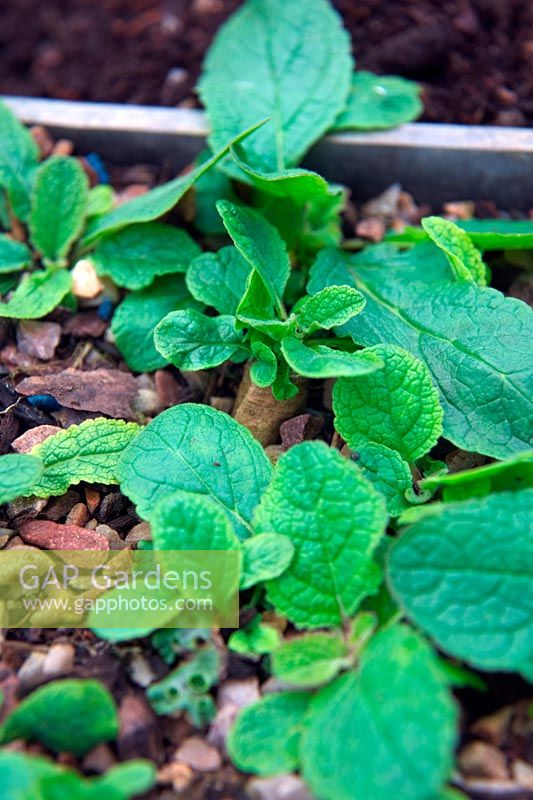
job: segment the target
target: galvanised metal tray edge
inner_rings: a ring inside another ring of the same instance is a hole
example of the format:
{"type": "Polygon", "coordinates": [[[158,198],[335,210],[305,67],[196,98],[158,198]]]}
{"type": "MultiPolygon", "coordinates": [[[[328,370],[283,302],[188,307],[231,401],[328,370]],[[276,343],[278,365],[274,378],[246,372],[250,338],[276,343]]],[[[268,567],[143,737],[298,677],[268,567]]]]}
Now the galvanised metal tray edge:
{"type": "MultiPolygon", "coordinates": [[[[491,200],[501,208],[527,210],[533,207],[533,129],[415,123],[384,132],[335,134],[327,136],[312,149],[304,164],[332,181],[338,181],[350,187],[358,200],[376,195],[392,183],[398,182],[420,202],[427,202],[436,207],[449,200],[491,200]]],[[[24,123],[44,125],[56,135],[73,139],[79,152],[95,151],[116,164],[155,163],[176,171],[186,165],[204,146],[208,128],[205,114],[196,110],[66,101],[19,97],[3,97],[6,102],[24,123]]]]}

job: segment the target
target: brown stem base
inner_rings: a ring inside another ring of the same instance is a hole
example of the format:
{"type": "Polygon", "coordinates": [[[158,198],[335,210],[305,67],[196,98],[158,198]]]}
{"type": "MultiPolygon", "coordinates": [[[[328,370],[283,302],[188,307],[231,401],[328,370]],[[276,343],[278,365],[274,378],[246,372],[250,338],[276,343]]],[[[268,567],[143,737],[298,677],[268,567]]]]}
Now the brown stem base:
{"type": "Polygon", "coordinates": [[[307,379],[296,376],[293,380],[301,389],[293,399],[279,401],[275,399],[270,388],[261,388],[252,383],[250,376],[250,368],[247,364],[236,398],[233,413],[233,417],[240,423],[247,427],[256,439],[264,446],[271,444],[277,440],[280,426],[283,422],[292,417],[305,406],[307,396],[307,379]]]}

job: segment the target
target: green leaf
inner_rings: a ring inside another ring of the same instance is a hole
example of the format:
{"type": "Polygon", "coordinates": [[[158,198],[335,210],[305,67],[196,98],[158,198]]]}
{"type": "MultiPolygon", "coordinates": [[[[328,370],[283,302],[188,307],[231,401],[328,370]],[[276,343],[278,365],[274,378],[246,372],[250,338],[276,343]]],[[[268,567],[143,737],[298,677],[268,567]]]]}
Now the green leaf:
{"type": "MultiPolygon", "coordinates": [[[[285,244],[277,231],[261,214],[248,208],[238,206],[227,201],[218,201],[217,207],[225,226],[237,249],[250,265],[258,274],[263,282],[273,306],[282,317],[284,316],[283,295],[290,272],[290,262],[285,244]]],[[[246,302],[246,295],[242,300],[246,302]]]]}
{"type": "Polygon", "coordinates": [[[368,442],[357,448],[357,456],[356,463],[361,469],[364,475],[385,498],[388,512],[391,517],[396,517],[405,509],[409,507],[409,503],[406,498],[406,493],[412,489],[413,480],[408,464],[397,451],[389,448],[384,445],[368,442]]]}
{"type": "Polygon", "coordinates": [[[437,794],[451,771],[457,714],[453,701],[438,670],[434,654],[425,642],[406,626],[385,628],[371,640],[363,652],[359,671],[347,673],[319,692],[310,704],[308,715],[309,723],[304,729],[300,745],[300,755],[303,775],[315,795],[333,800],[389,800],[393,796],[399,800],[424,800],[437,794]]]}
{"type": "Polygon", "coordinates": [[[87,219],[107,213],[113,208],[114,200],[114,192],[112,187],[106,184],[99,184],[89,189],[86,215],[87,219]]]}
{"type": "Polygon", "coordinates": [[[329,330],[337,326],[345,324],[364,309],[366,301],[362,294],[349,286],[339,287],[338,286],[327,287],[311,297],[307,298],[299,308],[297,314],[297,323],[303,333],[308,334],[321,329],[329,330]]]}
{"type": "Polygon", "coordinates": [[[113,698],[100,682],[95,680],[66,679],[53,682],[39,688],[21,702],[8,716],[0,729],[0,739],[4,744],[20,738],[30,741],[36,740],[56,753],[68,752],[80,757],[97,745],[115,739],[119,730],[117,711],[113,698]]]}
{"type": "Polygon", "coordinates": [[[121,420],[98,418],[89,419],[78,425],[73,425],[48,438],[32,450],[32,455],[37,457],[42,461],[43,469],[42,475],[31,488],[31,493],[39,497],[47,497],[64,494],[70,486],[82,482],[112,484],[118,483],[117,474],[118,460],[124,449],[141,431],[141,427],[135,423],[126,423],[121,420]]]}
{"type": "Polygon", "coordinates": [[[203,405],[183,404],[160,413],[125,450],[119,468],[122,490],[137,506],[138,513],[145,518],[150,517],[158,501],[177,490],[182,490],[213,498],[228,516],[240,538],[248,537],[251,533],[250,518],[271,476],[271,466],[261,446],[245,428],[224,413],[203,405]]]}
{"type": "Polygon", "coordinates": [[[345,352],[334,349],[326,345],[316,344],[309,346],[296,338],[287,336],[282,340],[281,347],[283,355],[292,370],[301,375],[312,378],[334,378],[342,376],[360,376],[380,370],[383,366],[383,362],[379,356],[367,351],[345,352]]]}
{"type": "Polygon", "coordinates": [[[101,797],[103,792],[110,790],[116,791],[126,800],[131,797],[146,792],[151,788],[155,781],[155,769],[153,764],[149,761],[137,760],[132,760],[127,762],[118,764],[109,770],[101,777],[95,780],[101,797]]]}
{"type": "Polygon", "coordinates": [[[256,657],[272,653],[280,646],[282,639],[281,635],[277,628],[267,624],[261,623],[261,616],[256,616],[252,622],[245,627],[233,632],[229,638],[228,643],[229,650],[252,659],[256,657]]]}
{"type": "Polygon", "coordinates": [[[212,499],[183,491],[179,491],[162,499],[156,506],[150,517],[150,523],[155,550],[233,550],[239,548],[239,542],[228,517],[212,499]]]}
{"type": "Polygon", "coordinates": [[[356,129],[363,130],[375,130],[391,128],[411,121],[420,116],[423,111],[423,105],[420,99],[421,88],[419,84],[401,77],[375,75],[370,72],[359,70],[353,74],[351,90],[346,107],[337,118],[333,127],[336,130],[356,129]]]}
{"type": "Polygon", "coordinates": [[[443,650],[481,668],[491,670],[519,670],[533,664],[533,597],[530,590],[533,573],[533,489],[520,492],[500,493],[483,498],[445,506],[436,513],[420,520],[406,530],[392,549],[389,558],[389,580],[394,593],[410,618],[431,635],[443,650]]]}
{"type": "Polygon", "coordinates": [[[0,101],[0,138],[2,145],[0,152],[0,186],[6,189],[10,205],[16,217],[26,223],[30,210],[30,197],[38,165],[39,149],[30,132],[18,120],[14,113],[8,108],[6,104],[0,101]]]}
{"type": "Polygon", "coordinates": [[[288,640],[274,652],[272,659],[272,671],[274,676],[284,683],[303,688],[313,688],[329,682],[344,668],[350,663],[346,646],[341,637],[335,634],[321,633],[314,633],[301,636],[288,640]]]}
{"type": "Polygon", "coordinates": [[[516,491],[527,488],[533,488],[533,451],[526,451],[502,462],[495,462],[476,468],[448,474],[437,474],[425,478],[422,483],[423,488],[434,489],[442,486],[443,499],[448,502],[464,500],[475,497],[483,497],[493,492],[510,491],[516,491]]]}
{"type": "Polygon", "coordinates": [[[67,256],[72,244],[81,234],[84,224],[87,210],[89,185],[87,176],[77,159],[63,156],[54,156],[45,161],[38,171],[31,199],[31,211],[29,219],[30,236],[34,247],[41,252],[46,263],[65,264],[67,256]]]}
{"type": "Polygon", "coordinates": [[[17,498],[31,494],[34,487],[38,482],[43,471],[42,461],[32,455],[18,454],[8,454],[0,456],[0,505],[11,502],[17,498]]]}
{"type": "Polygon", "coordinates": [[[30,264],[32,259],[32,255],[30,250],[25,244],[18,242],[6,235],[0,233],[0,274],[3,274],[22,270],[30,264]]]}
{"type": "Polygon", "coordinates": [[[243,590],[262,582],[279,577],[288,567],[294,555],[294,546],[288,537],[274,533],[265,533],[256,535],[244,541],[242,547],[243,558],[240,588],[243,590]]]}
{"type": "MultiPolygon", "coordinates": [[[[502,250],[529,249],[533,248],[533,221],[525,220],[483,219],[459,220],[454,223],[468,234],[470,239],[474,245],[482,250],[502,250]]],[[[408,226],[400,233],[389,233],[386,241],[401,243],[407,243],[428,241],[429,237],[422,228],[408,226]]]]}
{"type": "Polygon", "coordinates": [[[422,219],[421,223],[423,228],[435,244],[446,254],[457,280],[473,281],[481,286],[485,286],[487,282],[487,269],[478,250],[472,242],[467,233],[450,221],[439,217],[434,216],[422,219]]]}
{"type": "MultiPolygon", "coordinates": [[[[238,200],[230,178],[221,168],[214,168],[197,180],[193,190],[194,194],[194,208],[195,214],[193,222],[196,229],[207,236],[217,236],[225,233],[224,227],[216,208],[216,202],[222,198],[234,202],[238,200]]],[[[210,149],[205,149],[196,160],[196,164],[200,164],[207,160],[211,154],[210,149]]]]}
{"type": "Polygon", "coordinates": [[[115,284],[133,290],[144,288],[150,285],[156,276],[184,272],[192,261],[201,252],[200,248],[187,232],[171,226],[158,223],[144,223],[130,226],[107,237],[98,243],[94,256],[98,274],[109,276],[115,284]]]}
{"type": "Polygon", "coordinates": [[[20,319],[38,319],[45,316],[56,308],[66,296],[71,289],[72,281],[70,273],[65,270],[50,269],[40,270],[24,276],[7,303],[0,303],[0,317],[20,319]]]}
{"type": "Polygon", "coordinates": [[[316,173],[301,169],[291,169],[272,172],[261,172],[250,167],[236,155],[236,149],[232,148],[232,156],[241,171],[256,189],[255,203],[267,219],[277,228],[290,250],[295,252],[301,262],[306,263],[323,247],[339,245],[341,238],[341,214],[346,200],[344,187],[331,186],[320,176],[316,173]]]}
{"type": "Polygon", "coordinates": [[[377,345],[369,349],[371,354],[378,356],[384,364],[383,368],[359,378],[340,378],[333,388],[333,406],[335,414],[335,427],[353,450],[369,442],[384,445],[399,452],[406,461],[411,462],[428,452],[437,441],[442,432],[442,413],[437,392],[432,383],[429,371],[423,363],[406,351],[391,345],[377,345]]]}
{"type": "Polygon", "coordinates": [[[272,120],[249,139],[243,147],[246,161],[254,168],[277,170],[296,165],[313,143],[319,139],[333,123],[344,106],[348,95],[353,64],[350,54],[350,42],[338,16],[326,0],[308,0],[304,3],[280,0],[248,0],[219,31],[204,63],[204,71],[199,87],[200,96],[207,111],[212,131],[209,141],[213,149],[247,125],[267,117],[272,120]]]}
{"type": "Polygon", "coordinates": [[[267,584],[268,597],[278,610],[300,627],[309,628],[341,624],[346,617],[354,613],[361,599],[374,589],[376,571],[372,555],[384,531],[387,519],[384,501],[354,465],[321,442],[306,442],[292,448],[279,459],[270,485],[264,494],[255,516],[255,529],[257,533],[272,532],[288,536],[295,546],[295,554],[287,570],[278,578],[267,584]]]}
{"type": "Polygon", "coordinates": [[[232,358],[234,354],[240,350],[244,337],[243,332],[235,328],[235,317],[228,315],[209,317],[191,309],[171,312],[156,326],[154,338],[155,348],[166,360],[183,370],[197,370],[215,367],[232,358]]]}
{"type": "Polygon", "coordinates": [[[251,340],[251,351],[256,360],[252,364],[250,374],[252,382],[261,387],[265,388],[271,386],[277,377],[278,365],[276,355],[270,347],[259,339],[255,340],[251,340]]]}
{"type": "Polygon", "coordinates": [[[235,315],[237,309],[246,287],[247,279],[251,271],[251,267],[234,246],[221,248],[217,253],[205,253],[194,259],[187,270],[186,281],[188,289],[195,298],[206,305],[214,307],[219,313],[235,315]]]}
{"type": "Polygon", "coordinates": [[[309,703],[310,695],[304,692],[287,692],[266,696],[258,702],[246,707],[239,715],[228,739],[228,751],[232,760],[241,771],[267,776],[292,772],[297,769],[299,761],[298,750],[301,736],[309,703]]]}
{"type": "Polygon", "coordinates": [[[252,168],[245,161],[241,146],[231,147],[231,154],[240,171],[244,173],[254,187],[279,199],[290,200],[299,206],[325,199],[327,197],[338,197],[342,190],[340,186],[331,186],[322,176],[315,172],[300,168],[286,169],[280,169],[270,172],[252,168]]]}
{"type": "Polygon", "coordinates": [[[443,281],[442,261],[428,253],[427,246],[423,245],[395,259],[388,260],[389,247],[385,246],[371,254],[353,257],[329,250],[320,254],[313,268],[309,290],[313,293],[327,285],[352,285],[363,293],[367,300],[366,310],[337,331],[342,335],[350,335],[358,344],[371,345],[384,341],[403,347],[425,362],[439,391],[444,413],[444,435],[458,447],[502,459],[531,447],[531,405],[533,362],[531,343],[533,336],[533,311],[522,302],[468,282],[443,281]]]}
{"type": "Polygon", "coordinates": [[[213,167],[228,153],[231,146],[241,141],[264,125],[264,120],[259,121],[254,118],[254,124],[247,130],[240,132],[236,132],[235,138],[225,143],[223,147],[209,159],[190,172],[131,200],[94,220],[82,242],[84,246],[91,245],[103,236],[133,224],[151,222],[162,216],[173,208],[185,194],[195,183],[199,179],[213,167]]]}
{"type": "Polygon", "coordinates": [[[111,327],[117,346],[129,367],[136,372],[151,372],[166,365],[167,361],[154,347],[154,331],[158,324],[168,313],[177,309],[197,308],[198,304],[190,297],[182,275],[170,275],[165,277],[156,278],[150,286],[142,290],[128,294],[116,310],[113,317],[111,327]]]}

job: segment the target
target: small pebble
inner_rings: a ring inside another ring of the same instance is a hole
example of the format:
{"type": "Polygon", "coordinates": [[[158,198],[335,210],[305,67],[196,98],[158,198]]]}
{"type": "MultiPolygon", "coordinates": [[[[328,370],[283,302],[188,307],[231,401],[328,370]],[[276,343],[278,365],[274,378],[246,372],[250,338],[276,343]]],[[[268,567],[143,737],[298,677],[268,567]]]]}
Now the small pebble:
{"type": "Polygon", "coordinates": [[[91,259],[81,259],[76,264],[71,272],[72,278],[72,291],[75,296],[82,299],[92,299],[98,296],[103,290],[103,285],[96,272],[94,264],[91,259]]]}
{"type": "Polygon", "coordinates": [[[17,329],[17,345],[19,350],[24,353],[44,361],[48,361],[53,358],[61,337],[62,330],[59,324],[52,322],[40,322],[32,320],[24,320],[19,322],[17,329]]]}
{"type": "Polygon", "coordinates": [[[89,520],[90,515],[87,506],[80,502],[73,506],[66,517],[65,523],[84,527],[89,520]]]}
{"type": "Polygon", "coordinates": [[[99,318],[104,321],[110,321],[113,315],[114,311],[114,305],[111,299],[107,297],[105,297],[100,304],[97,311],[99,318]]]}
{"type": "Polygon", "coordinates": [[[110,184],[110,179],[109,174],[100,155],[93,152],[85,156],[86,160],[95,173],[98,179],[100,184],[110,184]]]}
{"type": "Polygon", "coordinates": [[[26,431],[14,440],[11,444],[12,449],[18,453],[27,454],[36,446],[40,444],[48,438],[61,430],[60,428],[50,425],[42,425],[30,429],[26,431]]]}
{"type": "Polygon", "coordinates": [[[73,645],[69,643],[56,643],[51,646],[47,653],[43,663],[43,676],[48,678],[67,674],[72,671],[74,665],[75,649],[73,645]]]}
{"type": "Polygon", "coordinates": [[[185,764],[175,762],[163,766],[157,773],[157,781],[161,784],[171,784],[175,792],[181,793],[189,787],[194,777],[193,771],[185,764]]]}
{"type": "Polygon", "coordinates": [[[292,774],[288,774],[270,778],[254,778],[250,780],[246,786],[246,792],[250,800],[313,800],[313,797],[308,789],[302,779],[292,774]]]}
{"type": "Polygon", "coordinates": [[[151,539],[151,532],[149,524],[146,522],[140,522],[131,529],[125,538],[125,541],[128,545],[133,546],[137,544],[141,541],[147,541],[151,539]]]}
{"type": "Polygon", "coordinates": [[[61,410],[61,406],[53,396],[49,394],[35,394],[27,397],[27,401],[34,407],[42,411],[49,412],[61,410]]]}
{"type": "Polygon", "coordinates": [[[204,772],[213,772],[220,768],[222,761],[221,755],[217,749],[209,744],[203,739],[197,736],[193,736],[186,739],[176,752],[175,757],[176,761],[184,763],[195,771],[204,772]]]}

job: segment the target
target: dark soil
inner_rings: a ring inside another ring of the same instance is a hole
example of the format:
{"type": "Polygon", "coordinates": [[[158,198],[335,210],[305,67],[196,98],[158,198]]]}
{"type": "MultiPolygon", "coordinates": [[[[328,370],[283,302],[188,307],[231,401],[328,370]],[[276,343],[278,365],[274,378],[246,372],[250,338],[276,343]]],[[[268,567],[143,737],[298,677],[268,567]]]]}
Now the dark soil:
{"type": "MultiPolygon", "coordinates": [[[[237,0],[34,0],[3,0],[0,11],[0,93],[43,96],[64,99],[188,106],[197,105],[194,90],[204,54],[217,28],[239,4],[237,0]]],[[[533,4],[528,0],[333,0],[352,35],[358,66],[381,73],[396,73],[424,83],[426,110],[424,118],[429,121],[524,126],[533,123],[533,4]]]]}

